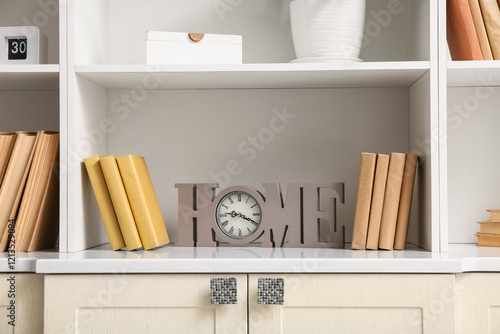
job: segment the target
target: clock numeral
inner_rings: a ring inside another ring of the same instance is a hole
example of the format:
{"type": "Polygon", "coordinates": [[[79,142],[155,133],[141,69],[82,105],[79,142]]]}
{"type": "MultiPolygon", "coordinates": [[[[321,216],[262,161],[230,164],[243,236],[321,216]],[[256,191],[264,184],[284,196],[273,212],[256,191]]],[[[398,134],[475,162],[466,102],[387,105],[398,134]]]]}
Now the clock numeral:
{"type": "Polygon", "coordinates": [[[235,235],[233,234],[234,228],[234,226],[232,226],[229,231],[228,233],[232,235],[235,235]]]}
{"type": "Polygon", "coordinates": [[[227,220],[221,223],[222,228],[223,227],[227,226],[228,224],[228,220],[227,220]]]}
{"type": "Polygon", "coordinates": [[[255,225],[256,226],[258,226],[260,224],[252,220],[248,220],[251,221],[249,222],[255,225]]]}
{"type": "Polygon", "coordinates": [[[221,207],[222,206],[227,209],[229,209],[229,207],[221,203],[221,207]]]}
{"type": "Polygon", "coordinates": [[[248,198],[247,198],[245,203],[248,203],[248,199],[249,200],[251,196],[249,194],[248,198]]]}
{"type": "Polygon", "coordinates": [[[251,233],[253,232],[251,231],[250,228],[247,227],[248,232],[251,233]]]}
{"type": "Polygon", "coordinates": [[[261,216],[261,213],[253,213],[253,216],[261,216]]]}
{"type": "Polygon", "coordinates": [[[239,229],[239,236],[240,238],[243,237],[241,229],[239,229]]]}
{"type": "Polygon", "coordinates": [[[240,192],[239,194],[238,192],[237,197],[238,202],[241,202],[241,198],[242,194],[240,192]]]}
{"type": "Polygon", "coordinates": [[[219,214],[219,217],[224,218],[222,217],[227,217],[227,214],[219,214]]]}
{"type": "Polygon", "coordinates": [[[253,208],[259,204],[257,203],[256,203],[252,206],[250,207],[253,208]]]}
{"type": "Polygon", "coordinates": [[[231,197],[228,197],[228,201],[229,200],[231,204],[234,204],[234,202],[231,197]]]}

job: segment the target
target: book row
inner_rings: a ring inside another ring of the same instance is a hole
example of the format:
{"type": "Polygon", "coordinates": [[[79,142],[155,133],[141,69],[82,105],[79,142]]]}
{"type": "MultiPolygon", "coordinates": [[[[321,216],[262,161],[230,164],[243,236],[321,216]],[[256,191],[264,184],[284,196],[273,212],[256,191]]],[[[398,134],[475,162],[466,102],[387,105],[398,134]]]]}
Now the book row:
{"type": "Polygon", "coordinates": [[[490,219],[487,221],[482,221],[477,223],[480,224],[480,232],[476,234],[478,241],[478,246],[500,246],[500,209],[490,209],[486,211],[490,212],[490,219]]]}
{"type": "Polygon", "coordinates": [[[447,40],[451,56],[453,61],[468,60],[500,60],[500,0],[447,0],[447,40]]]}
{"type": "Polygon", "coordinates": [[[58,163],[59,133],[51,131],[0,133],[0,251],[18,252],[33,251],[54,247],[57,240],[59,228],[59,186],[58,163]]]}
{"type": "Polygon", "coordinates": [[[401,250],[406,249],[407,234],[418,158],[416,154],[406,153],[377,154],[371,153],[362,153],[361,157],[357,199],[355,213],[352,242],[352,249],[368,249],[401,250]]]}
{"type": "Polygon", "coordinates": [[[129,251],[141,248],[148,250],[170,243],[160,208],[144,157],[129,155],[118,158],[114,156],[104,156],[97,155],[88,158],[84,161],[112,249],[118,250],[124,247],[129,251]]]}

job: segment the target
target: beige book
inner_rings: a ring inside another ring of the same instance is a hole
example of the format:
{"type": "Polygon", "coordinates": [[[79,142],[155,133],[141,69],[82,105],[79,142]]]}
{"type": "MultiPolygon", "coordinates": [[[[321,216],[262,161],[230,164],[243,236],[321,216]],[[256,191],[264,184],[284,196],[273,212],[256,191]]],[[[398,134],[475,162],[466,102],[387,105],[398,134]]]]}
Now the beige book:
{"type": "Polygon", "coordinates": [[[376,250],[378,249],[381,219],[386,187],[389,163],[390,158],[388,154],[378,154],[376,168],[370,216],[369,220],[367,241],[366,246],[367,249],[376,250]]]}
{"type": "Polygon", "coordinates": [[[500,222],[500,209],[488,209],[487,211],[489,212],[490,216],[490,221],[496,221],[500,222]]]}
{"type": "Polygon", "coordinates": [[[13,133],[0,132],[0,184],[1,184],[12,152],[17,134],[13,133]]]}
{"type": "Polygon", "coordinates": [[[138,232],[134,216],[131,209],[129,201],[116,160],[116,156],[109,156],[99,159],[100,163],[106,182],[120,228],[127,250],[134,250],[142,247],[142,242],[138,232]]]}
{"type": "Polygon", "coordinates": [[[118,250],[126,246],[125,244],[116,215],[106,183],[99,160],[104,157],[97,155],[96,156],[90,157],[84,160],[86,168],[97,202],[110,243],[113,250],[118,250]]]}
{"type": "Polygon", "coordinates": [[[477,247],[478,246],[490,246],[499,247],[500,245],[500,235],[495,234],[491,234],[477,233],[476,235],[478,239],[477,247]]]}
{"type": "Polygon", "coordinates": [[[360,168],[358,186],[357,199],[355,213],[351,248],[363,250],[366,249],[366,245],[371,204],[372,194],[374,182],[376,162],[377,160],[377,154],[371,153],[362,153],[361,156],[360,168]]]}
{"type": "Polygon", "coordinates": [[[406,155],[403,153],[391,153],[389,166],[388,177],[382,215],[379,242],[379,248],[387,250],[393,250],[395,237],[397,220],[399,207],[405,162],[406,155]]]}
{"type": "MultiPolygon", "coordinates": [[[[23,195],[16,224],[16,251],[23,252],[28,251],[40,213],[43,209],[44,200],[44,196],[50,184],[51,175],[56,167],[57,156],[59,145],[59,133],[51,131],[42,131],[39,135],[32,163],[26,184],[25,191],[23,195]]],[[[58,230],[47,231],[47,233],[52,233],[56,238],[58,230]]],[[[55,216],[56,222],[58,225],[58,215],[55,216]]],[[[49,210],[56,210],[54,207],[49,210]]]]}
{"type": "Polygon", "coordinates": [[[7,243],[7,237],[6,233],[8,220],[15,219],[30,167],[34,152],[35,144],[37,138],[37,134],[32,132],[19,132],[17,136],[5,174],[3,183],[0,189],[0,230],[3,233],[4,243],[2,251],[6,249],[7,243]]]}
{"type": "Polygon", "coordinates": [[[55,246],[59,233],[59,175],[54,167],[49,177],[48,185],[43,196],[39,212],[35,222],[35,228],[27,250],[28,252],[52,248],[55,246]]]}
{"type": "Polygon", "coordinates": [[[132,155],[128,155],[117,159],[118,165],[136,223],[144,249],[147,250],[169,243],[169,239],[158,201],[155,192],[147,166],[144,158],[139,156],[132,155]]]}
{"type": "Polygon", "coordinates": [[[479,0],[469,0],[469,4],[476,31],[478,37],[481,50],[484,60],[493,60],[493,57],[485,25],[481,11],[480,7],[479,0]]]}
{"type": "Polygon", "coordinates": [[[406,156],[400,202],[396,227],[396,232],[394,244],[394,249],[398,250],[402,250],[406,249],[407,234],[410,216],[411,205],[412,201],[413,193],[418,157],[416,154],[408,153],[406,156]]]}
{"type": "Polygon", "coordinates": [[[499,5],[497,0],[479,0],[481,11],[484,21],[493,56],[494,60],[500,60],[500,12],[499,5]]]}
{"type": "Polygon", "coordinates": [[[500,235],[500,222],[492,221],[487,221],[483,222],[478,222],[479,225],[480,223],[480,233],[487,234],[496,234],[500,235]]]}

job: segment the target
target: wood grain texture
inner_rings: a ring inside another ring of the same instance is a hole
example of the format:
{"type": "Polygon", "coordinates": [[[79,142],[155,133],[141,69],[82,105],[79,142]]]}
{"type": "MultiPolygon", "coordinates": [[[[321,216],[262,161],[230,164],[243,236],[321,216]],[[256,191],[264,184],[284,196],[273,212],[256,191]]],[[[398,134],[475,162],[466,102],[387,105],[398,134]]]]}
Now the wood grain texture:
{"type": "MultiPolygon", "coordinates": [[[[11,284],[6,280],[15,275],[15,296],[12,300],[15,300],[16,313],[15,324],[15,328],[8,324],[8,319],[3,315],[0,324],[0,333],[25,334],[43,334],[43,315],[44,293],[44,282],[43,275],[29,274],[20,274],[15,273],[11,274],[0,274],[0,306],[4,311],[8,306],[11,299],[7,295],[11,284]]],[[[7,315],[7,310],[2,313],[7,315]]]]}
{"type": "Polygon", "coordinates": [[[454,299],[441,298],[453,295],[454,285],[454,275],[419,275],[369,274],[361,275],[345,274],[335,275],[297,274],[277,275],[273,274],[257,275],[251,274],[249,278],[249,333],[319,333],[454,333],[454,299]],[[285,300],[283,306],[257,305],[257,283],[259,277],[283,277],[285,281],[285,300]]]}
{"type": "Polygon", "coordinates": [[[496,288],[500,283],[500,273],[465,273],[456,275],[456,289],[457,309],[456,316],[457,322],[456,324],[457,334],[474,333],[500,333],[500,322],[498,317],[500,306],[500,290],[496,288]]]}
{"type": "Polygon", "coordinates": [[[65,332],[114,334],[143,333],[247,333],[247,275],[181,275],[177,274],[167,275],[118,275],[46,275],[45,333],[65,332]],[[238,303],[234,305],[211,305],[210,300],[210,277],[237,277],[238,303]]]}

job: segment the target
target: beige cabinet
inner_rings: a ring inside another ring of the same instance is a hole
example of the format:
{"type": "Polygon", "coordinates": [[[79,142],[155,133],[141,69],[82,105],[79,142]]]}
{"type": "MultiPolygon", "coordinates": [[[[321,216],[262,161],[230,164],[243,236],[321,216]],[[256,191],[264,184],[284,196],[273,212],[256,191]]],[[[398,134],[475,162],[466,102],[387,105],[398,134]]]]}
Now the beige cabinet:
{"type": "Polygon", "coordinates": [[[288,334],[299,333],[424,333],[454,333],[454,275],[361,274],[337,274],[333,275],[311,274],[288,274],[286,275],[249,275],[249,333],[284,333],[288,334]],[[285,283],[284,306],[257,304],[258,285],[258,277],[282,277],[285,283]]]}
{"type": "Polygon", "coordinates": [[[455,317],[455,275],[371,274],[286,274],[215,275],[181,274],[127,275],[46,275],[45,333],[103,333],[108,334],[153,333],[322,333],[453,333],[455,317]],[[212,305],[210,301],[210,277],[236,277],[238,300],[236,305],[212,305]],[[260,278],[284,278],[284,305],[258,305],[258,280],[260,278]]]}
{"type": "Polygon", "coordinates": [[[43,315],[44,293],[44,283],[43,276],[34,274],[24,274],[14,273],[12,274],[0,274],[0,309],[2,310],[0,324],[0,333],[11,334],[39,334],[43,333],[43,315]],[[15,327],[8,323],[15,319],[15,327]],[[8,308],[12,309],[12,305],[14,305],[13,314],[8,308]],[[6,317],[12,314],[13,318],[6,317]]]}
{"type": "Polygon", "coordinates": [[[46,289],[45,318],[45,333],[114,334],[145,333],[149,334],[180,333],[247,333],[247,275],[230,275],[237,279],[237,304],[211,305],[210,277],[225,277],[229,275],[202,275],[152,274],[135,275],[127,274],[125,275],[47,275],[45,279],[46,289]]]}
{"type": "Polygon", "coordinates": [[[500,284],[500,273],[466,273],[462,274],[457,274],[455,291],[457,302],[457,310],[456,314],[457,324],[457,334],[480,333],[500,333],[500,289],[498,288],[500,284]]]}

